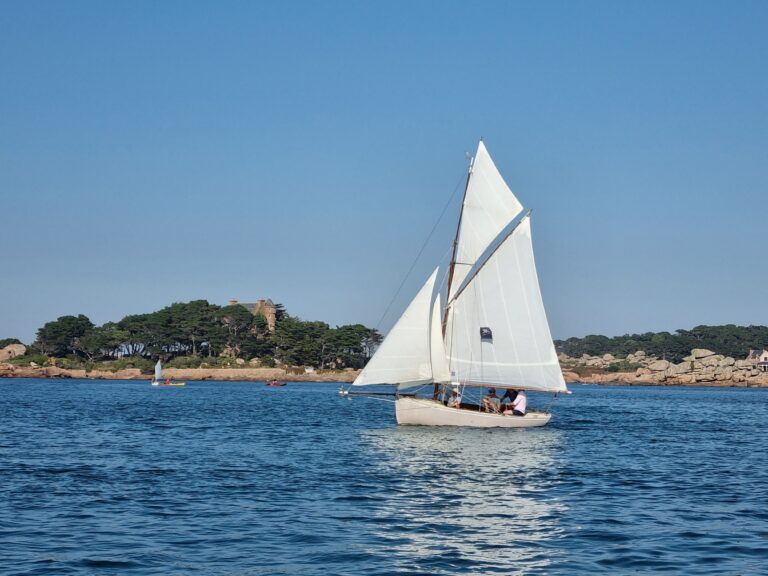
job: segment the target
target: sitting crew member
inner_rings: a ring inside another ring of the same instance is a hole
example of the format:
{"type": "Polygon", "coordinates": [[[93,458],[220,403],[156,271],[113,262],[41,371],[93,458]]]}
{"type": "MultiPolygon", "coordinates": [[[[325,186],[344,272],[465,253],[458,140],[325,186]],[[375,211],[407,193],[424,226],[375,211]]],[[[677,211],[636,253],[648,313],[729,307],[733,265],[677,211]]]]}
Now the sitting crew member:
{"type": "Polygon", "coordinates": [[[503,414],[509,415],[509,414],[517,416],[524,416],[526,412],[527,406],[527,400],[526,396],[525,391],[521,390],[517,394],[511,406],[512,406],[511,410],[505,410],[503,414]]]}
{"type": "Polygon", "coordinates": [[[507,388],[504,395],[501,398],[501,403],[504,410],[513,410],[512,405],[518,393],[517,391],[511,388],[507,388]],[[505,400],[509,400],[506,403],[505,400]]]}
{"type": "Polygon", "coordinates": [[[491,412],[498,413],[500,409],[500,399],[496,396],[496,392],[495,388],[490,388],[488,391],[488,395],[482,398],[483,407],[486,412],[491,412]]]}
{"type": "Polygon", "coordinates": [[[461,403],[461,396],[456,388],[451,391],[451,395],[447,402],[447,406],[453,408],[459,408],[461,403]]]}

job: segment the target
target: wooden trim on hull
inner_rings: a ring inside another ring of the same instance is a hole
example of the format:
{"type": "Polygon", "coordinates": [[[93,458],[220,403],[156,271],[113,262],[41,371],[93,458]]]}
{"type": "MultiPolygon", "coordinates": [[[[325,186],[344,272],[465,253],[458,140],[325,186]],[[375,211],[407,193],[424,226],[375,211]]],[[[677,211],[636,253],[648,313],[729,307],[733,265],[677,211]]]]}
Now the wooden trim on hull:
{"type": "Polygon", "coordinates": [[[462,409],[450,408],[437,401],[425,399],[405,398],[397,398],[395,405],[397,424],[412,425],[447,426],[521,428],[543,426],[549,422],[552,414],[537,412],[529,412],[524,416],[503,415],[462,409]]]}

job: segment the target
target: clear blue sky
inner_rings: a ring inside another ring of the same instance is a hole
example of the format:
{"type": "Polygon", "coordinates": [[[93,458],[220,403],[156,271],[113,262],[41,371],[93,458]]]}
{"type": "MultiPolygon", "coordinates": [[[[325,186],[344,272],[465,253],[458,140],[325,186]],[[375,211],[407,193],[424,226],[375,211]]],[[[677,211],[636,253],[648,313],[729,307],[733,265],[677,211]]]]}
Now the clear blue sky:
{"type": "MultiPolygon", "coordinates": [[[[525,206],[534,208],[533,233],[543,294],[555,337],[670,330],[706,323],[768,324],[766,242],[768,218],[768,3],[762,2],[80,2],[0,1],[0,338],[17,337],[28,343],[43,323],[65,314],[85,313],[97,324],[201,297],[215,303],[270,297],[301,318],[375,326],[464,171],[465,155],[482,135],[503,174],[525,206]]],[[[386,331],[451,243],[458,205],[455,201],[381,328],[386,331]]]]}

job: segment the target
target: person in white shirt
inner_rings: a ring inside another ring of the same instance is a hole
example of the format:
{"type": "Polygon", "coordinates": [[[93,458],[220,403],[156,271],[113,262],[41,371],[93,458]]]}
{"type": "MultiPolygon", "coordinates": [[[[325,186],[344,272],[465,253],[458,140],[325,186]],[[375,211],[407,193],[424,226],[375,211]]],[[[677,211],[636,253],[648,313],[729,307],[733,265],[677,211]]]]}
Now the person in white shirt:
{"type": "Polygon", "coordinates": [[[524,416],[526,412],[527,408],[527,399],[526,394],[524,390],[520,390],[512,403],[512,414],[516,416],[524,416]]]}

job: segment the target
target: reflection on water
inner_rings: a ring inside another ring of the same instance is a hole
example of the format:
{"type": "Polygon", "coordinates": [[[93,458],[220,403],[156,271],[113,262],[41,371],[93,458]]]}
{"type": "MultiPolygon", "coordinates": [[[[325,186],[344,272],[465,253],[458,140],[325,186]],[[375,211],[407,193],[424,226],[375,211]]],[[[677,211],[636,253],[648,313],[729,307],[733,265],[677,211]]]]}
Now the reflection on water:
{"type": "Polygon", "coordinates": [[[395,428],[361,432],[362,440],[371,446],[371,459],[386,477],[401,477],[401,483],[375,512],[381,537],[392,531],[392,522],[407,529],[408,537],[392,543],[392,553],[416,562],[424,560],[432,567],[450,572],[451,566],[470,565],[479,572],[544,569],[552,562],[551,540],[561,532],[558,519],[566,509],[565,504],[546,494],[552,482],[555,453],[562,448],[562,432],[551,429],[529,430],[486,430],[404,426],[395,428]]]}

